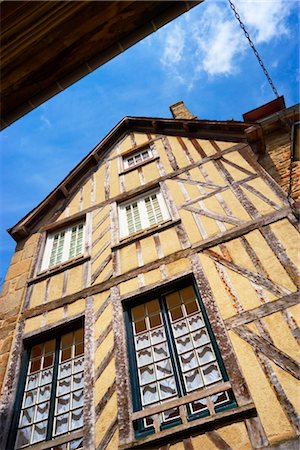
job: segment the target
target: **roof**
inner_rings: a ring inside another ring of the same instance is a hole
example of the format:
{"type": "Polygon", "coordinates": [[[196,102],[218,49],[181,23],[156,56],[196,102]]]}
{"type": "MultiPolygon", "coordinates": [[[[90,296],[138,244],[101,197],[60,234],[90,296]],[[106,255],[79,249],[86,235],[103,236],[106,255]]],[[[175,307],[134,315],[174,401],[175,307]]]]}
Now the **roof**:
{"type": "Polygon", "coordinates": [[[1,128],[4,128],[83,77],[167,23],[203,1],[90,1],[34,1],[30,0],[16,1],[0,1],[1,13],[0,31],[1,45],[1,95],[2,99],[1,128]]]}
{"type": "Polygon", "coordinates": [[[79,181],[97,166],[107,153],[125,133],[131,131],[158,134],[169,135],[207,139],[214,139],[235,142],[247,142],[245,131],[251,124],[243,122],[233,121],[214,121],[202,120],[150,118],[138,117],[124,117],[103,139],[63,180],[46,198],[15,225],[7,231],[17,242],[29,235],[34,226],[38,224],[42,217],[58,203],[72,195],[77,186],[79,181]]]}

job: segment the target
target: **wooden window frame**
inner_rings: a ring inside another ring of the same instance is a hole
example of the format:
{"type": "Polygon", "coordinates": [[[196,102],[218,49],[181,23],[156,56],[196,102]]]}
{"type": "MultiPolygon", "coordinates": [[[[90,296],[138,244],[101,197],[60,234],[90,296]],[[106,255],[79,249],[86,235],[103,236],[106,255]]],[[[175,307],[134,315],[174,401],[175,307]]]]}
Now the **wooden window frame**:
{"type": "Polygon", "coordinates": [[[179,283],[166,286],[151,295],[143,295],[140,299],[130,300],[124,305],[124,309],[127,343],[127,348],[129,363],[129,373],[131,384],[132,400],[133,408],[132,421],[135,428],[135,437],[138,439],[155,434],[167,429],[181,424],[192,423],[197,419],[210,419],[217,416],[219,412],[226,411],[237,407],[237,405],[221,354],[206,312],[205,307],[195,282],[192,277],[188,277],[179,283]],[[161,305],[164,303],[163,324],[166,333],[174,371],[174,375],[178,389],[178,397],[156,406],[143,409],[140,398],[138,377],[132,327],[131,310],[133,306],[141,305],[155,298],[159,298],[161,305]],[[171,328],[167,305],[163,297],[168,293],[175,292],[188,286],[192,286],[211,342],[222,377],[216,384],[198,389],[194,391],[184,394],[185,389],[177,351],[174,336],[170,335],[170,327],[171,328]],[[225,403],[216,407],[215,412],[212,402],[208,402],[208,409],[203,412],[191,412],[184,415],[184,405],[196,400],[213,395],[226,390],[229,394],[229,400],[225,403]],[[147,429],[142,424],[144,418],[154,415],[157,419],[159,413],[172,407],[179,407],[180,415],[184,417],[162,425],[154,420],[154,426],[147,429]]]}
{"type": "Polygon", "coordinates": [[[153,156],[153,151],[150,146],[146,144],[146,145],[141,146],[141,147],[131,151],[129,153],[123,154],[122,158],[123,164],[123,171],[125,172],[129,171],[146,163],[149,161],[153,160],[154,154],[153,156]],[[143,159],[143,158],[142,154],[146,151],[147,151],[149,155],[147,158],[143,159]],[[128,160],[132,157],[134,161],[132,165],[128,165],[128,160]],[[141,159],[139,162],[135,162],[135,158],[140,155],[141,159]]]}
{"type": "Polygon", "coordinates": [[[64,334],[75,331],[78,329],[83,328],[85,336],[84,321],[84,317],[82,316],[70,322],[66,323],[61,326],[53,328],[28,338],[23,341],[23,352],[19,377],[13,409],[13,414],[7,444],[8,448],[15,448],[18,427],[27,377],[27,373],[30,360],[30,350],[36,345],[41,344],[51,339],[55,339],[55,347],[53,371],[53,376],[51,384],[50,405],[49,417],[47,427],[46,440],[45,440],[22,447],[19,449],[34,449],[38,450],[49,449],[56,446],[82,437],[84,424],[81,428],[75,429],[59,435],[54,435],[54,429],[56,389],[58,378],[59,354],[59,346],[61,338],[64,334]]]}

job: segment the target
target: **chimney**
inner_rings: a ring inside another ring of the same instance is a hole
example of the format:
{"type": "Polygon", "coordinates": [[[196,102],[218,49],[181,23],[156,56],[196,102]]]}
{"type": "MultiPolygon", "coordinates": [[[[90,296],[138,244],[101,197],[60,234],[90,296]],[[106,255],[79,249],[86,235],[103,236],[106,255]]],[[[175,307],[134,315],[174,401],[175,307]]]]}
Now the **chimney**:
{"type": "Polygon", "coordinates": [[[172,114],[174,119],[187,119],[191,120],[193,119],[197,119],[197,117],[193,115],[185,105],[183,101],[180,101],[170,106],[170,110],[172,114]]]}

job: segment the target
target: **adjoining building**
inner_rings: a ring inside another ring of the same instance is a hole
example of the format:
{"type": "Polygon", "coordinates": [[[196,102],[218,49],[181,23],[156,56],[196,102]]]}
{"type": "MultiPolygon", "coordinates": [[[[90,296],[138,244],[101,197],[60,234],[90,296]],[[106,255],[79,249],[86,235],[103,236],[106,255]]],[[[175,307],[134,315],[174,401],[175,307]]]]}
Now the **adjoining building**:
{"type": "Polygon", "coordinates": [[[240,450],[269,448],[296,449],[299,432],[299,346],[299,325],[297,249],[299,242],[295,209],[299,195],[297,140],[290,131],[298,129],[299,111],[297,107],[273,111],[271,107],[256,112],[245,122],[199,120],[179,102],[171,107],[173,119],[125,117],[41,203],[8,231],[17,243],[3,290],[0,370],[2,389],[2,448],[40,450],[103,449],[151,449],[170,450],[227,449],[240,450]]]}

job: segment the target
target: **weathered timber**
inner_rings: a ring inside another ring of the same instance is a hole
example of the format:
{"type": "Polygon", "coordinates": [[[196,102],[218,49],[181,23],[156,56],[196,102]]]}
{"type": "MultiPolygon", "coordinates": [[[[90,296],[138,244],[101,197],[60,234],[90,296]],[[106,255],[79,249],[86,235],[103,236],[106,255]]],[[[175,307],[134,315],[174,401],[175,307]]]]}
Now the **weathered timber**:
{"type": "Polygon", "coordinates": [[[109,323],[104,330],[97,339],[95,343],[95,348],[97,349],[102,343],[108,335],[112,330],[112,322],[113,321],[109,322],[109,323]]]}
{"type": "Polygon", "coordinates": [[[271,292],[275,295],[280,296],[291,293],[285,287],[279,286],[274,282],[269,279],[263,275],[258,273],[255,273],[246,268],[229,261],[221,256],[215,252],[211,250],[204,250],[204,253],[210,257],[210,258],[237,273],[257,284],[263,287],[271,292]]]}
{"type": "Polygon", "coordinates": [[[92,263],[93,264],[106,249],[111,245],[111,241],[110,240],[104,244],[98,251],[94,256],[91,261],[92,263]]]}
{"type": "Polygon", "coordinates": [[[300,379],[300,365],[292,358],[276,347],[270,342],[266,339],[257,335],[249,329],[243,325],[233,328],[233,330],[237,335],[248,343],[258,352],[263,353],[266,357],[270,359],[277,365],[285,371],[291,374],[294,378],[300,379]]]}
{"type": "Polygon", "coordinates": [[[92,247],[93,247],[101,240],[110,229],[110,224],[107,225],[107,226],[94,241],[93,240],[92,247]]]}
{"type": "Polygon", "coordinates": [[[163,136],[162,139],[163,145],[167,156],[169,160],[171,166],[174,171],[179,169],[179,167],[175,157],[172,151],[168,138],[165,136],[163,136]]]}
{"type": "Polygon", "coordinates": [[[183,150],[186,155],[187,158],[192,165],[195,162],[192,156],[187,147],[182,138],[178,136],[177,139],[183,150]]]}
{"type": "Polygon", "coordinates": [[[157,261],[154,261],[143,266],[129,271],[111,279],[69,295],[65,297],[54,300],[45,305],[39,305],[22,313],[22,317],[25,318],[33,317],[43,313],[43,311],[50,311],[66,304],[72,303],[76,300],[105,291],[113,286],[130,279],[144,272],[157,268],[163,264],[167,264],[176,260],[187,257],[198,252],[241,236],[251,231],[267,224],[275,222],[285,217],[290,208],[286,208],[279,211],[274,212],[256,220],[246,222],[244,226],[236,227],[236,229],[223,233],[218,234],[212,237],[194,244],[192,248],[185,249],[166,256],[157,261]]]}
{"type": "Polygon", "coordinates": [[[116,382],[115,378],[101,399],[97,404],[95,408],[95,413],[96,421],[99,417],[99,416],[102,412],[105,406],[108,402],[114,393],[116,389],[116,382]]]}
{"type": "Polygon", "coordinates": [[[242,312],[242,313],[229,318],[225,320],[226,328],[228,329],[232,329],[244,324],[250,323],[261,318],[275,313],[291,307],[300,303],[300,297],[299,292],[295,292],[281,298],[265,304],[250,310],[242,312]]]}
{"type": "Polygon", "coordinates": [[[105,268],[111,260],[112,259],[112,255],[110,253],[105,259],[95,271],[92,276],[91,283],[92,285],[96,280],[97,278],[105,268]]]}
{"type": "Polygon", "coordinates": [[[95,225],[93,229],[93,233],[108,219],[109,215],[109,213],[108,213],[104,215],[103,218],[100,219],[95,225]]]}
{"type": "Polygon", "coordinates": [[[104,301],[96,312],[94,316],[94,321],[96,322],[99,318],[106,308],[111,302],[111,299],[109,294],[108,296],[105,301],[104,301]]]}
{"type": "Polygon", "coordinates": [[[253,449],[257,449],[264,448],[269,445],[269,442],[259,417],[254,417],[246,419],[245,420],[245,424],[247,428],[249,438],[252,445],[253,449]]]}
{"type": "Polygon", "coordinates": [[[203,215],[209,218],[223,222],[230,223],[230,224],[239,226],[246,222],[244,222],[236,218],[223,215],[217,213],[202,209],[202,208],[190,206],[185,206],[184,209],[193,212],[197,214],[203,215]]]}
{"type": "Polygon", "coordinates": [[[112,438],[118,427],[118,421],[116,416],[112,421],[110,425],[100,443],[97,447],[96,450],[105,450],[107,447],[112,438]]]}
{"type": "Polygon", "coordinates": [[[226,442],[216,431],[212,430],[205,433],[207,437],[211,440],[216,447],[217,449],[222,450],[232,450],[232,449],[226,442]]]}
{"type": "Polygon", "coordinates": [[[105,369],[115,356],[114,353],[114,345],[107,353],[106,355],[101,362],[99,366],[95,369],[95,373],[94,377],[95,381],[99,379],[105,369]]]}
{"type": "Polygon", "coordinates": [[[191,438],[186,438],[182,440],[184,441],[183,442],[184,450],[195,450],[192,442],[191,438]]]}
{"type": "Polygon", "coordinates": [[[110,196],[110,167],[111,163],[110,161],[106,161],[105,167],[104,184],[105,199],[108,200],[109,200],[110,196]]]}
{"type": "Polygon", "coordinates": [[[83,442],[84,448],[93,448],[94,444],[94,436],[95,432],[94,427],[95,421],[94,398],[94,388],[93,390],[94,382],[94,301],[92,296],[85,299],[85,312],[84,335],[85,358],[84,359],[84,394],[83,417],[83,442]]]}
{"type": "Polygon", "coordinates": [[[279,205],[267,197],[259,191],[250,185],[249,185],[245,182],[244,184],[243,182],[243,187],[255,195],[270,206],[274,208],[276,210],[280,209],[283,206],[279,205]]]}
{"type": "Polygon", "coordinates": [[[180,176],[172,178],[179,182],[190,184],[194,185],[199,186],[210,189],[219,189],[224,187],[224,185],[221,185],[209,182],[205,182],[196,180],[181,178],[179,177],[180,176]]]}
{"type": "Polygon", "coordinates": [[[253,175],[254,173],[237,164],[232,161],[229,160],[229,159],[222,156],[222,161],[236,169],[249,176],[253,175]]]}

